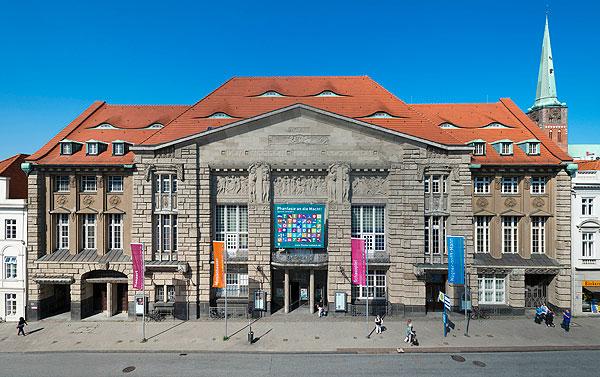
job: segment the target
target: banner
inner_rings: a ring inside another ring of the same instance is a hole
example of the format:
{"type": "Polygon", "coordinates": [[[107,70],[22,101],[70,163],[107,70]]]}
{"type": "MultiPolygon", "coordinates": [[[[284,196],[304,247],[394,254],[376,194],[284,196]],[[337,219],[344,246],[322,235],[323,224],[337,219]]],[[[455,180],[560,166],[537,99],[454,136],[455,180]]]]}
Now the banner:
{"type": "Polygon", "coordinates": [[[213,241],[213,259],[214,263],[213,280],[213,288],[225,288],[224,258],[224,241],[213,241]]]}
{"type": "Polygon", "coordinates": [[[144,272],[145,268],[144,265],[144,261],[143,244],[139,243],[131,243],[131,253],[133,270],[132,285],[134,290],[144,290],[144,272]]]}
{"type": "Polygon", "coordinates": [[[365,240],[358,238],[351,238],[351,257],[352,269],[351,273],[352,275],[351,280],[352,284],[362,286],[366,286],[366,271],[365,248],[365,240]]]}
{"type": "Polygon", "coordinates": [[[274,204],[274,233],[275,248],[324,248],[324,242],[325,206],[318,204],[274,204]]]}
{"type": "Polygon", "coordinates": [[[446,239],[447,243],[448,261],[448,283],[455,284],[464,284],[464,273],[465,269],[464,262],[464,237],[460,236],[447,236],[446,239]]]}

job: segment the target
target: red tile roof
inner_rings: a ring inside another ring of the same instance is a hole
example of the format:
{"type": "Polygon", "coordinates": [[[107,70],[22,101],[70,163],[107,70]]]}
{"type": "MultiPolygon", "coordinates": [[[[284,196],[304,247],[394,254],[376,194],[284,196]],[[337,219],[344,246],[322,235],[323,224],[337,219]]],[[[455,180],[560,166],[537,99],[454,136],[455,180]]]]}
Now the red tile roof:
{"type": "Polygon", "coordinates": [[[152,123],[159,123],[166,125],[190,106],[184,105],[110,105],[103,102],[95,102],[78,117],[37,152],[28,158],[28,161],[32,161],[38,164],[64,165],[77,164],[104,165],[121,164],[131,164],[133,160],[133,151],[121,156],[113,156],[110,143],[117,140],[121,140],[137,145],[157,131],[156,129],[147,129],[152,123]],[[85,146],[79,151],[71,155],[60,155],[60,147],[59,142],[65,139],[84,143],[89,140],[98,140],[109,144],[108,150],[96,155],[86,155],[85,146]],[[108,123],[118,129],[100,129],[94,128],[104,123],[108,123]]]}
{"type": "Polygon", "coordinates": [[[571,157],[546,136],[544,132],[517,107],[511,99],[503,98],[498,103],[475,104],[414,104],[409,106],[421,113],[438,126],[444,123],[450,123],[459,128],[449,128],[443,129],[465,144],[478,139],[486,141],[486,156],[472,156],[472,162],[479,164],[505,164],[509,165],[522,164],[557,164],[563,161],[571,161],[571,157]],[[537,138],[541,142],[540,155],[528,155],[515,144],[520,142],[537,138]],[[509,156],[500,155],[490,144],[503,139],[511,140],[513,144],[513,155],[509,156]],[[482,128],[492,123],[500,123],[507,128],[482,128]]]}
{"type": "Polygon", "coordinates": [[[572,159],[550,140],[545,135],[509,98],[492,104],[428,104],[408,105],[367,76],[317,76],[313,77],[256,77],[232,78],[192,106],[139,106],[109,105],[103,102],[94,103],[46,145],[28,159],[40,164],[127,164],[133,162],[133,155],[131,151],[124,156],[112,156],[111,149],[96,156],[87,156],[84,149],[69,156],[60,156],[59,140],[67,139],[83,142],[91,139],[109,142],[119,139],[138,145],[158,145],[195,135],[208,130],[255,117],[297,104],[302,104],[433,142],[448,145],[464,145],[473,139],[482,139],[489,143],[502,139],[509,139],[516,143],[529,139],[538,139],[542,143],[540,156],[528,156],[515,144],[513,156],[500,156],[489,144],[485,156],[473,156],[473,163],[490,164],[555,164],[572,159]],[[497,122],[509,127],[502,129],[481,129],[481,127],[497,122]],[[149,125],[158,121],[166,126],[161,129],[144,129],[149,125]],[[108,123],[120,129],[93,129],[103,123],[108,123]],[[374,118],[370,116],[378,112],[386,112],[392,118],[374,118]],[[453,129],[439,128],[441,123],[451,123],[459,128],[453,129]],[[214,113],[226,113],[228,118],[210,118],[214,113]],[[267,91],[275,91],[282,96],[261,96],[267,91]],[[317,96],[325,90],[337,94],[333,96],[317,96]]]}
{"type": "Polygon", "coordinates": [[[27,176],[21,169],[21,165],[29,155],[25,154],[18,154],[0,162],[0,176],[5,177],[10,177],[9,188],[9,199],[27,199],[27,176]]]}
{"type": "Polygon", "coordinates": [[[595,171],[600,170],[600,160],[577,160],[573,161],[578,165],[578,171],[595,171]]]}

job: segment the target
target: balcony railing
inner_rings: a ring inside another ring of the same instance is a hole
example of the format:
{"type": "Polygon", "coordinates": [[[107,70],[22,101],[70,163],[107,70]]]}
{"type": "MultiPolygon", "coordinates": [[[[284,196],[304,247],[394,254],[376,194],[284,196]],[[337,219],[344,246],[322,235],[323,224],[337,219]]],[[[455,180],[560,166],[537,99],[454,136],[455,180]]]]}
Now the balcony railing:
{"type": "Polygon", "coordinates": [[[273,252],[272,255],[272,263],[276,264],[285,265],[323,265],[327,263],[328,258],[327,253],[301,252],[273,252]]]}
{"type": "Polygon", "coordinates": [[[579,260],[578,267],[585,268],[597,268],[600,264],[600,259],[598,258],[579,258],[579,260]]]}

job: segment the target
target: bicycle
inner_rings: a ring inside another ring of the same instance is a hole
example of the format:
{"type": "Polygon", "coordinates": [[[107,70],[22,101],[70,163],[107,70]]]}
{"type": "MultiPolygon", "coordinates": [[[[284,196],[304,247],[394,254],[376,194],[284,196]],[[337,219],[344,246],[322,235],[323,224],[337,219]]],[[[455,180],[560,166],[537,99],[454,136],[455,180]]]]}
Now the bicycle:
{"type": "Polygon", "coordinates": [[[483,310],[478,308],[479,307],[474,307],[471,309],[470,318],[473,319],[489,319],[489,315],[483,310]]]}

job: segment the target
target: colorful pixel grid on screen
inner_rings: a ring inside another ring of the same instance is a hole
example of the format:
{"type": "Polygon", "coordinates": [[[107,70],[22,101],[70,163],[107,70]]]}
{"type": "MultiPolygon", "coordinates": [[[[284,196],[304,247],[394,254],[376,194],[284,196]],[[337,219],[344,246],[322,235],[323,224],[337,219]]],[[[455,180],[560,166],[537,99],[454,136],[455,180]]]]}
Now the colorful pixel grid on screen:
{"type": "Polygon", "coordinates": [[[275,237],[275,248],[319,248],[324,247],[324,205],[305,205],[289,204],[287,205],[275,205],[274,221],[275,237]]]}

